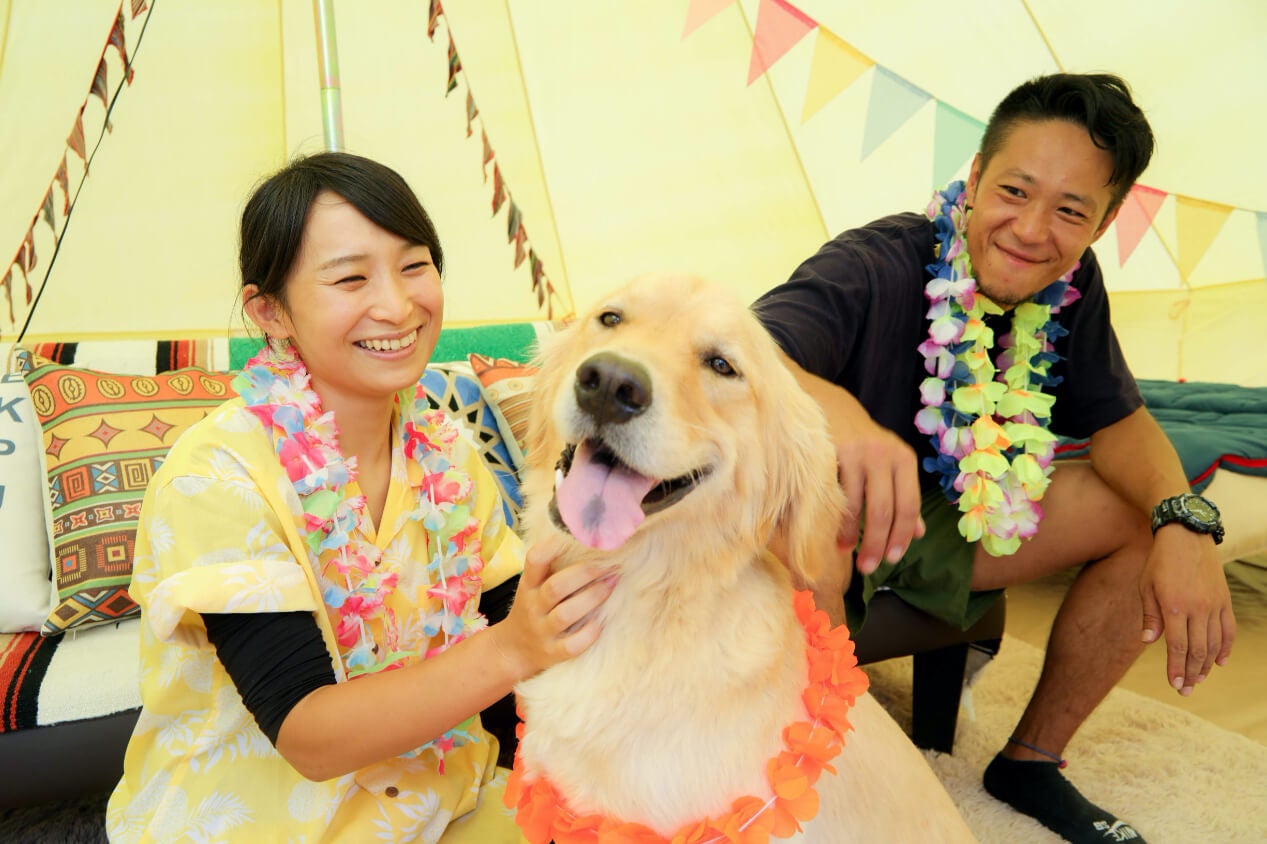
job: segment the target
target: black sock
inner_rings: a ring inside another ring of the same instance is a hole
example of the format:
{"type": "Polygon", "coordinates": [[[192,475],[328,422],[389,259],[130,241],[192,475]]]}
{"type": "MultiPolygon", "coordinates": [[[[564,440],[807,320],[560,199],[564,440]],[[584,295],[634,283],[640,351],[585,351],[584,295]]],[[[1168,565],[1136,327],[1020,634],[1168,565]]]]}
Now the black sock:
{"type": "Polygon", "coordinates": [[[1061,773],[1056,762],[1013,760],[998,754],[986,769],[983,779],[984,788],[992,796],[1010,805],[1018,811],[1032,817],[1067,840],[1076,844],[1103,844],[1107,842],[1130,842],[1134,844],[1144,844],[1144,839],[1133,827],[1088,801],[1061,773]]]}

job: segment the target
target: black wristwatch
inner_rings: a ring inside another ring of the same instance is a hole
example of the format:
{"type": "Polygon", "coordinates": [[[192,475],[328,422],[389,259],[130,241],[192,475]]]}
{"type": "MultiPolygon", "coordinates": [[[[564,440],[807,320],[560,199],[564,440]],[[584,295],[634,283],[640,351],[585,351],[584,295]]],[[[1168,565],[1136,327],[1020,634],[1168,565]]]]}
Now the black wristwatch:
{"type": "Polygon", "coordinates": [[[1224,539],[1224,531],[1219,510],[1211,501],[1197,494],[1188,493],[1163,500],[1152,511],[1151,527],[1154,534],[1161,526],[1177,521],[1195,532],[1211,535],[1217,545],[1224,539]]]}

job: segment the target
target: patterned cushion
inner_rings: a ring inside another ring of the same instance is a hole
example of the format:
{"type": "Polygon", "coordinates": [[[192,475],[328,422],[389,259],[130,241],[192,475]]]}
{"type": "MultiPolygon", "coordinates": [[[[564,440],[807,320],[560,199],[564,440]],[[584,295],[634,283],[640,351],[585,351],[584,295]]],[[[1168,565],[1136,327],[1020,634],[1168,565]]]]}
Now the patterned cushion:
{"type": "Polygon", "coordinates": [[[433,405],[444,410],[470,431],[479,445],[480,451],[502,490],[506,520],[513,530],[519,531],[519,516],[523,502],[520,491],[517,471],[490,404],[484,398],[478,381],[467,364],[455,362],[429,365],[422,379],[424,389],[433,405]]]}
{"type": "Polygon", "coordinates": [[[55,364],[37,359],[35,367],[25,376],[42,430],[52,522],[54,582],[52,610],[43,624],[43,635],[55,635],[70,629],[115,621],[139,613],[128,593],[137,520],[146,485],[179,434],[232,395],[231,374],[188,368],[153,376],[123,375],[55,364]]]}
{"type": "Polygon", "coordinates": [[[472,370],[482,386],[487,403],[493,412],[515,468],[520,470],[525,462],[524,455],[527,444],[528,421],[537,367],[501,358],[493,358],[478,354],[470,354],[469,361],[472,370]]]}

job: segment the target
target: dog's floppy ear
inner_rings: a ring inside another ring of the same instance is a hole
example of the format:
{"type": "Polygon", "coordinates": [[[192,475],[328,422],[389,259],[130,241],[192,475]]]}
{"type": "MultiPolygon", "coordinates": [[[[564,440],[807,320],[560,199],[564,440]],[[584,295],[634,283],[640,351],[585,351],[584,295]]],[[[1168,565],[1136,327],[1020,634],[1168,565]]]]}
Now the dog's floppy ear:
{"type": "Polygon", "coordinates": [[[775,352],[772,339],[770,357],[774,360],[765,375],[770,381],[763,390],[762,409],[766,439],[767,509],[763,516],[774,540],[772,546],[797,577],[811,585],[840,557],[835,545],[847,502],[838,482],[835,451],[823,412],[817,402],[803,390],[775,352]]]}

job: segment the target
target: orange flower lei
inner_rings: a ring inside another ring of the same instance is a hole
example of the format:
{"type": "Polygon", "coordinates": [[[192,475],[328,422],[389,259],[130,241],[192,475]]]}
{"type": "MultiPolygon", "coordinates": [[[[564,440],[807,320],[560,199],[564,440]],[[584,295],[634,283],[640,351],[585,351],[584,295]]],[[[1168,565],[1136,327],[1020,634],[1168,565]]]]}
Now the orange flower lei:
{"type": "MultiPolygon", "coordinates": [[[[711,844],[718,841],[733,844],[762,844],[772,838],[789,838],[819,811],[819,798],[814,786],[822,771],[836,772],[830,763],[844,747],[844,733],[851,728],[847,715],[857,696],[868,689],[868,677],[857,665],[853,643],[845,626],[831,627],[826,613],[815,608],[811,592],[801,591],[794,595],[795,614],[806,631],[809,683],[802,697],[811,721],[796,721],[783,730],[784,749],[766,763],[772,797],[743,796],[733,801],[729,814],[689,824],[667,838],[643,825],[596,814],[580,815],[570,809],[554,786],[542,776],[527,783],[519,752],[505,790],[505,805],[516,809],[516,821],[530,844],[591,844],[711,844]]],[[[517,732],[522,737],[522,723],[517,732]]]]}

